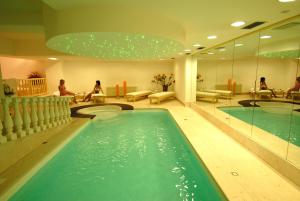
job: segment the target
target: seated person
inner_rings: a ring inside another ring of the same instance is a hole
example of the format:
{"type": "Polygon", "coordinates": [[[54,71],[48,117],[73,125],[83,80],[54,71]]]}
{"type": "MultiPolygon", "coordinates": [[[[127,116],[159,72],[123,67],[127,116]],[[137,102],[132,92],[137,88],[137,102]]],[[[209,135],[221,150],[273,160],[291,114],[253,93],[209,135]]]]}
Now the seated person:
{"type": "Polygon", "coordinates": [[[93,91],[91,92],[85,97],[83,101],[85,102],[86,101],[90,101],[92,94],[98,94],[101,90],[102,95],[103,94],[103,90],[102,90],[100,81],[98,80],[97,80],[95,85],[93,91]]]}
{"type": "Polygon", "coordinates": [[[267,85],[265,79],[266,81],[265,77],[261,77],[260,80],[260,88],[258,89],[263,90],[270,90],[273,96],[276,98],[276,97],[275,93],[273,89],[269,89],[267,85]]]}
{"type": "Polygon", "coordinates": [[[58,87],[60,94],[60,96],[66,96],[71,95],[69,96],[74,96],[74,102],[77,103],[75,96],[75,93],[71,92],[67,90],[66,89],[65,84],[65,80],[61,79],[60,82],[59,86],[58,87]]]}
{"type": "Polygon", "coordinates": [[[300,89],[300,75],[298,78],[297,76],[294,87],[289,89],[287,92],[286,98],[291,98],[291,92],[294,91],[299,91],[300,89]]]}

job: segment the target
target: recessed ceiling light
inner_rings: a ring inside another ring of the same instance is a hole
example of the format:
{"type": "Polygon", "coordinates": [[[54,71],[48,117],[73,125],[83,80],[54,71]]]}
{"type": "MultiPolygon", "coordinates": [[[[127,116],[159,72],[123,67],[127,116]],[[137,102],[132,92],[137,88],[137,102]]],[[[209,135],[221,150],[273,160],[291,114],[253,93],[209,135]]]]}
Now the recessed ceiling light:
{"type": "Polygon", "coordinates": [[[192,50],[188,49],[183,50],[186,52],[190,52],[192,50]]]}
{"type": "Polygon", "coordinates": [[[182,55],[185,54],[181,52],[177,54],[182,55]]]}
{"type": "Polygon", "coordinates": [[[47,58],[50,60],[58,60],[58,58],[52,57],[47,58]]]}
{"type": "Polygon", "coordinates": [[[264,35],[259,38],[264,39],[268,39],[272,37],[273,36],[268,35],[264,35]]]}
{"type": "Polygon", "coordinates": [[[212,55],[215,53],[211,52],[206,53],[212,55]]]}
{"type": "Polygon", "coordinates": [[[283,3],[294,2],[296,0],[278,0],[278,1],[283,3]]]}
{"type": "Polygon", "coordinates": [[[193,47],[201,47],[201,45],[197,43],[198,44],[194,44],[193,47]]]}
{"type": "Polygon", "coordinates": [[[218,37],[214,35],[211,35],[206,38],[208,39],[216,39],[218,37]]]}
{"type": "Polygon", "coordinates": [[[218,50],[222,52],[225,51],[227,50],[224,48],[218,50]]]}
{"type": "Polygon", "coordinates": [[[235,47],[239,47],[244,45],[245,44],[237,43],[239,44],[235,44],[235,47]]]}
{"type": "Polygon", "coordinates": [[[245,22],[243,21],[236,21],[238,22],[234,22],[230,25],[234,27],[239,27],[245,24],[245,22]]]}

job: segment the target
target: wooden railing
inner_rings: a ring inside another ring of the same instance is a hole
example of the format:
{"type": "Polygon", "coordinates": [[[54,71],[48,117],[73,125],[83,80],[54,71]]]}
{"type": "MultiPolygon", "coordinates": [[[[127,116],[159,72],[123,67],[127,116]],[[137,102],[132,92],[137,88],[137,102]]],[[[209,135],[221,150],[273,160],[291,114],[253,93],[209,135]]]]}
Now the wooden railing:
{"type": "Polygon", "coordinates": [[[20,96],[30,96],[43,95],[47,94],[47,87],[46,78],[36,78],[32,79],[17,79],[16,92],[17,95],[20,96]]]}
{"type": "Polygon", "coordinates": [[[15,140],[25,137],[29,135],[43,131],[50,128],[56,127],[62,124],[69,122],[71,119],[71,113],[69,105],[70,97],[11,97],[0,98],[1,107],[0,108],[0,144],[15,140]]]}

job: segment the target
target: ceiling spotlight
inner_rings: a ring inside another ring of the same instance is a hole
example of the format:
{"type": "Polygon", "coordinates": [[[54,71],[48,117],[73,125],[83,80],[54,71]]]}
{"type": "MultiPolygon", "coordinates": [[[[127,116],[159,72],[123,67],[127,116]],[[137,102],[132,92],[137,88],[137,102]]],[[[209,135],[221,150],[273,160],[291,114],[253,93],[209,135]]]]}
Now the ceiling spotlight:
{"type": "Polygon", "coordinates": [[[235,44],[235,47],[239,47],[244,45],[245,44],[237,43],[239,44],[235,44]]]}
{"type": "Polygon", "coordinates": [[[198,44],[194,44],[193,47],[201,47],[201,45],[197,43],[198,44]]]}
{"type": "Polygon", "coordinates": [[[268,39],[272,37],[273,36],[268,35],[264,35],[259,38],[264,39],[268,39]]]}
{"type": "Polygon", "coordinates": [[[218,50],[221,52],[226,51],[226,49],[224,48],[218,50]]]}
{"type": "Polygon", "coordinates": [[[215,53],[211,52],[206,53],[212,55],[215,53]]]}
{"type": "Polygon", "coordinates": [[[188,49],[183,50],[186,52],[190,52],[192,50],[188,49]]]}
{"type": "Polygon", "coordinates": [[[234,22],[230,25],[234,27],[239,27],[245,24],[245,22],[243,21],[236,21],[238,22],[234,22]]]}
{"type": "Polygon", "coordinates": [[[206,38],[208,39],[216,39],[218,37],[215,35],[211,35],[206,38]]]}
{"type": "Polygon", "coordinates": [[[297,0],[277,0],[280,2],[284,3],[293,2],[297,0]]]}
{"type": "Polygon", "coordinates": [[[177,54],[182,55],[185,54],[181,52],[177,54]]]}
{"type": "Polygon", "coordinates": [[[54,57],[49,57],[48,60],[54,60],[54,61],[59,59],[54,57]]]}

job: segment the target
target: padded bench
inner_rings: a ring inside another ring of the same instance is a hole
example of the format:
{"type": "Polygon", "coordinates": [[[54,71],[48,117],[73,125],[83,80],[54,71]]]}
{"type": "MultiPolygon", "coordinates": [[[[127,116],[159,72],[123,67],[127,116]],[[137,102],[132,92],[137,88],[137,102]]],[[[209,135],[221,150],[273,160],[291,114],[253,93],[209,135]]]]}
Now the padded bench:
{"type": "Polygon", "coordinates": [[[150,103],[150,104],[154,102],[152,101],[155,100],[155,102],[159,104],[162,101],[170,98],[174,98],[175,96],[175,92],[158,92],[160,93],[156,93],[148,96],[150,103]]]}
{"type": "Polygon", "coordinates": [[[209,90],[206,92],[217,93],[221,96],[219,97],[223,97],[228,99],[231,99],[232,93],[232,91],[226,90],[209,90]]]}
{"type": "Polygon", "coordinates": [[[126,97],[127,101],[134,101],[132,102],[136,101],[137,98],[144,98],[153,93],[151,92],[153,91],[145,90],[144,91],[140,91],[128,93],[127,92],[126,97]]]}
{"type": "Polygon", "coordinates": [[[196,97],[199,98],[212,98],[213,103],[214,102],[218,102],[218,97],[219,99],[220,94],[216,93],[208,92],[197,91],[196,93],[196,97]]]}

